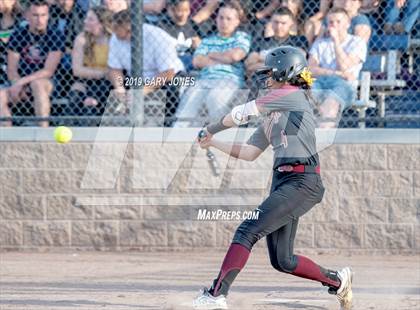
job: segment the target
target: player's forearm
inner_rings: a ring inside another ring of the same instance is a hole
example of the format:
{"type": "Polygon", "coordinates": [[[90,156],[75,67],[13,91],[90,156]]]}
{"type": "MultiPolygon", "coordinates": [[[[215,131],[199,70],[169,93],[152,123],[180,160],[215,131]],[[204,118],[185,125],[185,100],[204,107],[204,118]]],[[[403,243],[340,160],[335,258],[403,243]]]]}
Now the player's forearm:
{"type": "Polygon", "coordinates": [[[223,142],[218,140],[212,139],[210,145],[211,143],[211,146],[233,157],[240,159],[250,161],[248,160],[252,160],[250,155],[247,151],[246,145],[238,144],[234,144],[223,142]]]}

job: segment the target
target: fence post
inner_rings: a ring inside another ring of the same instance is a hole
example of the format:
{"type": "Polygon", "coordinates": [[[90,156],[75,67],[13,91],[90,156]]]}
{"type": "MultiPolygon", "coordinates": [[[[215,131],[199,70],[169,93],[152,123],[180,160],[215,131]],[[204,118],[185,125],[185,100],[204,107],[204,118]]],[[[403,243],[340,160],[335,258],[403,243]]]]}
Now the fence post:
{"type": "MultiPolygon", "coordinates": [[[[143,0],[132,0],[131,3],[131,72],[132,77],[137,80],[143,76],[143,5],[143,0]]],[[[137,83],[134,83],[132,93],[133,91],[132,102],[132,120],[134,126],[143,126],[144,122],[144,100],[142,86],[137,83]]]]}

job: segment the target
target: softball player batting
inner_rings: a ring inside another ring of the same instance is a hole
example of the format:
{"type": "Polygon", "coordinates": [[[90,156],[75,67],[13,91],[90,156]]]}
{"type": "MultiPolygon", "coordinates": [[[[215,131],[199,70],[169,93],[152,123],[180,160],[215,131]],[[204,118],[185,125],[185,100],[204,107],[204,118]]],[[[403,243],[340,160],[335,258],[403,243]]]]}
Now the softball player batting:
{"type": "Polygon", "coordinates": [[[274,170],[270,194],[258,208],[260,213],[258,220],[244,220],[235,232],[232,242],[226,254],[219,273],[209,289],[205,288],[193,302],[195,309],[227,309],[226,297],[232,283],[246,263],[253,245],[262,237],[266,237],[271,265],[278,271],[318,282],[328,287],[328,293],[337,295],[342,310],[351,309],[352,297],[352,272],[349,267],[336,271],[323,268],[305,256],[294,255],[293,246],[299,219],[303,215],[323,199],[324,189],[320,175],[319,157],[316,151],[315,124],[310,87],[312,83],[311,75],[307,68],[306,58],[299,49],[289,46],[275,48],[267,55],[264,68],[257,72],[258,79],[262,85],[267,90],[267,94],[255,100],[236,107],[217,123],[208,125],[205,129],[207,135],[199,140],[201,148],[214,147],[236,158],[253,161],[271,144],[274,151],[274,170]],[[244,124],[248,121],[250,116],[256,116],[264,114],[264,121],[245,144],[230,144],[213,139],[213,135],[228,128],[244,124]]]}

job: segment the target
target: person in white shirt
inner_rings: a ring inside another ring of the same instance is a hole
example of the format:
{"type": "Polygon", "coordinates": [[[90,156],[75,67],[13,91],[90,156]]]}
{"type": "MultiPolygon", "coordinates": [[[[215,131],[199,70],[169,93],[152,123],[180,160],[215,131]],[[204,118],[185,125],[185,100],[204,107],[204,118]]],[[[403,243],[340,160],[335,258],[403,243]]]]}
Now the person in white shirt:
{"type": "MultiPolygon", "coordinates": [[[[316,80],[312,88],[315,96],[320,103],[319,110],[321,117],[326,118],[336,118],[344,109],[352,104],[356,97],[356,90],[355,85],[359,76],[360,71],[366,58],[367,50],[367,46],[365,41],[359,37],[347,33],[350,26],[350,19],[346,11],[340,8],[334,8],[329,11],[327,18],[328,22],[327,35],[316,40],[310,51],[309,63],[310,69],[316,78],[316,80]]],[[[329,128],[335,126],[335,122],[327,121],[321,123],[320,127],[329,128]]]]}
{"type": "MultiPolygon", "coordinates": [[[[183,65],[176,52],[176,40],[160,28],[147,24],[143,24],[143,76],[133,78],[146,78],[170,82],[176,74],[184,69],[183,65]]],[[[110,39],[110,43],[108,59],[108,66],[110,70],[109,77],[116,93],[125,93],[124,80],[124,70],[129,77],[131,73],[131,32],[130,13],[128,9],[115,14],[113,17],[113,29],[114,33],[110,39]]],[[[144,85],[144,95],[149,94],[163,86],[159,83],[144,85]]]]}

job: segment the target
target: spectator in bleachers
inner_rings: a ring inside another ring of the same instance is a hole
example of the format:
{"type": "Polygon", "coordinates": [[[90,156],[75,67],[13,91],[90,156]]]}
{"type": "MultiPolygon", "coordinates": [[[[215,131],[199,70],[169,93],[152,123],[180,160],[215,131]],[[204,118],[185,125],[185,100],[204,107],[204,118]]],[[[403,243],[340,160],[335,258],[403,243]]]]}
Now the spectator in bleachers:
{"type": "MultiPolygon", "coordinates": [[[[11,114],[9,107],[9,103],[16,103],[29,98],[32,96],[34,101],[34,109],[37,116],[44,117],[48,117],[50,113],[50,97],[53,87],[51,80],[56,70],[62,54],[64,51],[64,39],[59,31],[52,28],[48,28],[49,10],[49,4],[44,0],[32,0],[29,6],[28,11],[25,15],[28,20],[29,24],[19,28],[14,31],[8,43],[8,78],[11,84],[10,88],[0,90],[0,108],[2,116],[10,116],[11,114]]],[[[48,121],[42,121],[38,123],[43,127],[48,127],[48,121]]]]}
{"type": "Polygon", "coordinates": [[[167,7],[167,14],[163,16],[158,25],[161,28],[177,40],[177,51],[187,70],[188,71],[192,69],[192,52],[197,48],[201,41],[198,32],[198,26],[190,19],[191,11],[191,7],[190,0],[168,0],[167,7]]]}
{"type": "Polygon", "coordinates": [[[7,44],[15,28],[22,23],[22,10],[18,0],[11,0],[9,1],[0,1],[0,89],[5,87],[8,85],[7,76],[7,44]]]}
{"type": "Polygon", "coordinates": [[[102,114],[110,91],[111,85],[107,78],[108,69],[107,65],[109,41],[112,33],[112,13],[103,6],[97,6],[89,10],[85,19],[83,31],[76,37],[72,54],[72,65],[73,71],[76,81],[72,86],[69,96],[71,103],[72,112],[80,112],[77,114],[85,116],[102,114]]]}
{"type": "Polygon", "coordinates": [[[113,13],[117,13],[122,11],[125,10],[129,9],[129,5],[128,0],[102,0],[102,4],[109,10],[113,13]]]}
{"type": "Polygon", "coordinates": [[[289,45],[300,48],[306,52],[308,51],[308,42],[304,36],[291,35],[291,31],[295,23],[295,17],[289,9],[285,7],[280,7],[271,17],[270,22],[274,35],[270,37],[264,37],[256,38],[252,46],[252,50],[245,63],[248,75],[251,76],[258,69],[264,66],[265,57],[270,50],[281,45],[289,45]]]}
{"type": "MultiPolygon", "coordinates": [[[[177,55],[175,47],[177,41],[160,28],[147,24],[143,24],[143,40],[142,44],[143,54],[143,78],[161,78],[169,82],[176,74],[184,69],[183,65],[177,55]]],[[[124,70],[129,77],[131,70],[131,33],[130,10],[124,10],[113,15],[113,34],[110,41],[108,61],[109,73],[109,78],[116,92],[122,95],[126,93],[124,85],[124,70]]],[[[156,84],[143,87],[146,95],[161,87],[163,85],[156,84]]]]}
{"type": "Polygon", "coordinates": [[[386,0],[387,2],[385,11],[386,13],[384,31],[388,34],[404,34],[402,33],[410,34],[413,27],[418,20],[419,13],[420,9],[420,2],[417,0],[386,0]]]}
{"type": "Polygon", "coordinates": [[[75,0],[57,0],[55,5],[50,6],[50,16],[49,23],[54,27],[55,27],[64,34],[65,38],[66,53],[71,54],[71,52],[75,38],[81,32],[83,28],[83,22],[85,17],[85,13],[83,10],[75,0]]]}
{"type": "MultiPolygon", "coordinates": [[[[319,110],[322,117],[327,118],[336,118],[343,110],[354,102],[356,95],[355,85],[367,53],[367,46],[365,41],[359,37],[349,34],[348,30],[350,26],[350,18],[345,10],[340,8],[332,8],[327,15],[328,24],[326,36],[317,39],[314,43],[310,51],[309,65],[312,72],[317,78],[312,88],[316,97],[321,104],[319,110]]],[[[322,122],[321,127],[333,127],[335,122],[322,122]]]]}
{"type": "MultiPolygon", "coordinates": [[[[242,61],[246,56],[250,48],[250,36],[242,31],[237,31],[238,27],[244,19],[244,10],[238,1],[225,1],[218,11],[217,20],[218,33],[209,37],[203,39],[199,47],[195,52],[193,62],[195,68],[199,69],[200,73],[195,85],[189,88],[183,95],[181,99],[181,104],[177,113],[177,118],[183,118],[194,119],[198,117],[201,109],[205,106],[211,119],[215,119],[219,116],[223,115],[229,108],[229,103],[234,96],[238,89],[244,85],[244,67],[242,61]]],[[[184,127],[189,125],[188,121],[181,120],[176,123],[175,127],[184,127]]]]}
{"type": "MultiPolygon", "coordinates": [[[[359,12],[362,5],[362,0],[333,0],[333,8],[340,8],[345,9],[351,21],[349,29],[349,33],[362,38],[366,43],[369,41],[371,34],[371,27],[370,22],[367,16],[359,12]]],[[[310,18],[305,25],[305,35],[310,43],[314,41],[318,37],[322,37],[327,27],[327,21],[325,17],[331,4],[330,0],[321,1],[320,11],[310,18]]]]}

